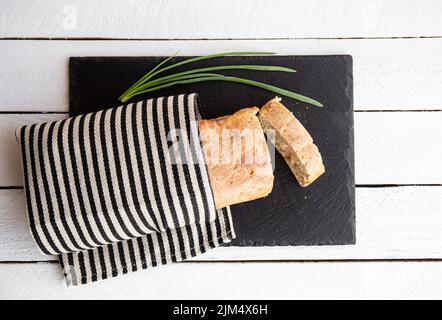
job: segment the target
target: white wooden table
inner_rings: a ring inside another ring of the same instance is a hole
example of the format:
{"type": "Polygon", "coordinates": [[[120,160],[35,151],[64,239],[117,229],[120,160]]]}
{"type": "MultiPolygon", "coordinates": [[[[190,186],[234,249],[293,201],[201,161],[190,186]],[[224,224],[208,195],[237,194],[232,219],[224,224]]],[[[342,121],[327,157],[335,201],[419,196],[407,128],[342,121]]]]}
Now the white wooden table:
{"type": "Polygon", "coordinates": [[[442,2],[436,0],[371,1],[335,0],[331,1],[311,0],[284,1],[250,0],[174,0],[126,1],[50,0],[42,1],[0,0],[0,298],[281,298],[442,298],[442,2]],[[219,248],[192,261],[129,275],[74,289],[67,289],[55,258],[39,255],[27,227],[18,148],[13,131],[19,125],[67,117],[68,107],[68,57],[86,55],[170,55],[178,49],[185,55],[197,55],[223,51],[270,50],[283,54],[352,54],[354,62],[357,245],[340,247],[219,248]]]}

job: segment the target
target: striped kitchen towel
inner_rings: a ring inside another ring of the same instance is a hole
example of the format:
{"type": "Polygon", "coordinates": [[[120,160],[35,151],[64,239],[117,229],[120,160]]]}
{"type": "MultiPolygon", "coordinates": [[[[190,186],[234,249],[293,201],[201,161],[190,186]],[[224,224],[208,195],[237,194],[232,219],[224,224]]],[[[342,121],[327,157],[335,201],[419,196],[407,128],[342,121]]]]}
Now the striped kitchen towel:
{"type": "Polygon", "coordinates": [[[82,284],[172,262],[177,262],[195,256],[234,238],[234,233],[229,209],[216,210],[202,151],[196,121],[200,118],[197,95],[191,94],[152,99],[54,122],[35,124],[17,129],[17,137],[21,145],[28,220],[33,237],[43,254],[59,255],[68,285],[82,284]]]}

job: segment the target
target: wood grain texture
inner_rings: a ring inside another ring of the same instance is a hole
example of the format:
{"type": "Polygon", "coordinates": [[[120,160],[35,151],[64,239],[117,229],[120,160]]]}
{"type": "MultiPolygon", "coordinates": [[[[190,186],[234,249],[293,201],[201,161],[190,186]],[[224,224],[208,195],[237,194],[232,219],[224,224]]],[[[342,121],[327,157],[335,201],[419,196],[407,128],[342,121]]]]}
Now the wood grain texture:
{"type": "Polygon", "coordinates": [[[403,0],[399,3],[377,0],[363,0],[359,1],[343,0],[324,1],[320,0],[281,0],[277,1],[257,0],[191,0],[172,1],[170,0],[128,1],[106,0],[91,1],[83,0],[40,0],[31,4],[25,0],[3,1],[0,13],[0,37],[92,37],[162,39],[179,38],[184,39],[207,38],[215,39],[236,38],[318,38],[367,37],[442,36],[440,21],[442,10],[442,2],[435,0],[403,0]]]}
{"type": "MultiPolygon", "coordinates": [[[[21,38],[38,37],[170,39],[165,41],[0,41],[0,111],[68,111],[67,83],[68,57],[91,55],[170,55],[180,48],[183,55],[195,55],[231,50],[273,50],[281,54],[350,54],[354,56],[355,110],[442,110],[442,25],[441,21],[442,3],[437,0],[404,0],[399,3],[376,0],[349,1],[291,0],[272,1],[260,0],[195,0],[175,1],[169,0],[129,1],[45,0],[31,3],[24,0],[0,1],[0,38],[21,38]],[[434,37],[434,39],[340,39],[320,40],[316,38],[359,38],[434,37]],[[236,38],[251,39],[232,41],[195,41],[199,38],[230,39],[236,38]],[[258,38],[291,38],[300,40],[251,40],[258,38]],[[171,37],[187,41],[170,41],[171,37]]],[[[58,264],[5,264],[1,261],[32,261],[49,259],[40,255],[27,231],[23,190],[0,190],[0,294],[0,298],[60,298],[64,299],[93,298],[205,298],[248,298],[441,298],[442,263],[186,263],[138,273],[73,290],[67,290],[58,264]]],[[[202,256],[199,260],[346,259],[442,259],[441,244],[442,187],[357,188],[357,245],[350,247],[219,248],[202,256]]],[[[441,183],[440,112],[411,113],[355,113],[356,179],[359,183],[441,183]]],[[[2,115],[0,119],[0,186],[21,184],[17,147],[11,129],[20,124],[49,120],[63,115],[2,115]]]]}
{"type": "Polygon", "coordinates": [[[439,298],[442,294],[442,263],[383,263],[231,263],[209,264],[179,264],[131,274],[82,287],[67,289],[59,266],[55,264],[37,264],[27,265],[20,264],[0,265],[0,298],[7,299],[158,299],[372,299],[424,299],[439,298]]]}
{"type": "MultiPolygon", "coordinates": [[[[355,114],[355,142],[356,184],[442,184],[442,150],[441,146],[442,134],[440,127],[442,120],[442,112],[363,112],[355,114]]],[[[65,114],[0,114],[0,187],[9,186],[22,186],[21,169],[20,165],[21,159],[19,147],[15,139],[15,129],[21,125],[32,123],[62,119],[68,115],[65,114]]]]}
{"type": "Polygon", "coordinates": [[[355,177],[358,184],[390,183],[395,184],[442,184],[442,132],[441,128],[442,118],[442,112],[383,112],[381,113],[355,113],[355,158],[356,166],[355,177]]]}
{"type": "MultiPolygon", "coordinates": [[[[323,260],[372,259],[442,259],[442,251],[440,247],[440,239],[442,232],[442,217],[439,212],[442,205],[442,187],[398,187],[394,188],[356,188],[356,202],[357,244],[353,246],[293,247],[232,247],[218,248],[195,259],[199,261],[234,260],[323,260]]],[[[0,202],[3,206],[0,210],[0,261],[36,261],[55,260],[53,256],[44,256],[39,253],[30,235],[25,215],[24,194],[22,190],[0,190],[0,202]]]]}
{"type": "MultiPolygon", "coordinates": [[[[2,83],[0,87],[0,111],[68,111],[68,56],[127,56],[170,55],[180,48],[180,55],[197,55],[227,51],[274,51],[280,54],[352,54],[354,63],[354,84],[355,110],[365,110],[442,109],[442,39],[407,39],[403,40],[333,40],[215,41],[15,41],[0,41],[2,83]]],[[[115,91],[115,97],[122,93],[115,91]]]]}
{"type": "Polygon", "coordinates": [[[34,123],[58,120],[67,116],[62,114],[0,114],[0,186],[23,186],[22,177],[21,158],[19,146],[15,136],[15,129],[21,126],[34,123]]]}

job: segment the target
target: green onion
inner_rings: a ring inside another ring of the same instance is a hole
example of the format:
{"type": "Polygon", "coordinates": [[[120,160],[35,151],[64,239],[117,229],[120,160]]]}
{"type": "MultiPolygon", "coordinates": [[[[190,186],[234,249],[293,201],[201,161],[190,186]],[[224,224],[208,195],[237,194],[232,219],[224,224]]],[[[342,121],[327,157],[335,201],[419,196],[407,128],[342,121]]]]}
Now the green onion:
{"type": "Polygon", "coordinates": [[[298,94],[294,92],[277,87],[267,84],[247,79],[240,78],[236,77],[219,75],[207,74],[201,74],[201,76],[194,77],[189,79],[174,79],[177,81],[173,81],[143,90],[135,93],[131,96],[128,96],[123,102],[125,102],[134,96],[137,95],[150,92],[169,87],[181,84],[186,84],[207,81],[223,81],[240,83],[249,85],[261,88],[275,93],[295,99],[303,102],[311,104],[315,106],[322,107],[323,105],[319,102],[311,98],[298,94]]]}
{"type": "Polygon", "coordinates": [[[253,65],[227,65],[193,69],[153,79],[158,74],[176,67],[193,62],[208,59],[225,56],[269,55],[274,53],[268,52],[228,52],[218,54],[203,56],[187,59],[160,69],[159,68],[176,55],[176,54],[163,61],[141,78],[117,99],[124,103],[133,97],[142,94],[177,85],[209,81],[223,81],[240,83],[257,87],[310,104],[315,106],[322,107],[321,103],[313,99],[297,93],[268,84],[248,79],[212,73],[208,73],[208,71],[225,70],[243,70],[266,71],[288,72],[293,73],[297,71],[293,69],[279,66],[253,65]]]}
{"type": "Polygon", "coordinates": [[[186,64],[198,61],[215,58],[227,56],[240,56],[263,55],[273,55],[273,52],[227,52],[215,54],[196,57],[187,59],[177,63],[173,64],[162,69],[158,70],[159,67],[174,57],[179,53],[177,51],[175,54],[168,58],[163,61],[141,78],[135,84],[119,97],[120,100],[125,95],[129,93],[135,89],[139,83],[144,82],[157,75],[158,74],[173,68],[186,64]]]}
{"type": "Polygon", "coordinates": [[[151,78],[160,73],[179,66],[190,63],[203,60],[215,58],[219,57],[232,56],[242,56],[263,55],[272,55],[276,53],[272,52],[224,52],[226,53],[222,53],[202,56],[197,57],[184,60],[166,67],[155,72],[150,74],[151,75],[147,77],[147,79],[151,78]]]}
{"type": "Polygon", "coordinates": [[[179,51],[178,50],[175,54],[169,57],[161,62],[155,67],[151,70],[145,75],[141,78],[125,92],[117,99],[119,99],[121,100],[123,96],[130,92],[132,88],[133,89],[136,88],[138,85],[147,80],[148,77],[156,70],[162,65],[166,63],[166,62],[170,60],[177,55],[179,51]]]}
{"type": "Polygon", "coordinates": [[[224,66],[220,66],[203,68],[195,69],[178,73],[163,77],[152,80],[145,84],[137,87],[136,91],[145,89],[146,88],[154,86],[152,85],[160,84],[164,82],[173,80],[175,77],[187,75],[192,75],[196,73],[211,71],[222,70],[244,70],[267,71],[271,71],[288,72],[295,73],[296,70],[289,68],[278,66],[253,65],[252,65],[228,65],[224,66]]]}

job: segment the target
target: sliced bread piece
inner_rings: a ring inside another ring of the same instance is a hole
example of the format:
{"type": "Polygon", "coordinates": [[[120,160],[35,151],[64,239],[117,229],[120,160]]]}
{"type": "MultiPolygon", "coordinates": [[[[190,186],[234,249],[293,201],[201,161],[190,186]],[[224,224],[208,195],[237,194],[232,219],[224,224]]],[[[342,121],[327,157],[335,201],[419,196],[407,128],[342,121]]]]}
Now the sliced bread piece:
{"type": "Polygon", "coordinates": [[[284,158],[299,183],[303,187],[307,187],[326,171],[323,164],[321,155],[311,136],[303,126],[287,108],[281,103],[281,99],[276,97],[265,104],[260,110],[258,116],[264,130],[268,134],[273,130],[275,141],[275,146],[284,158]]]}

